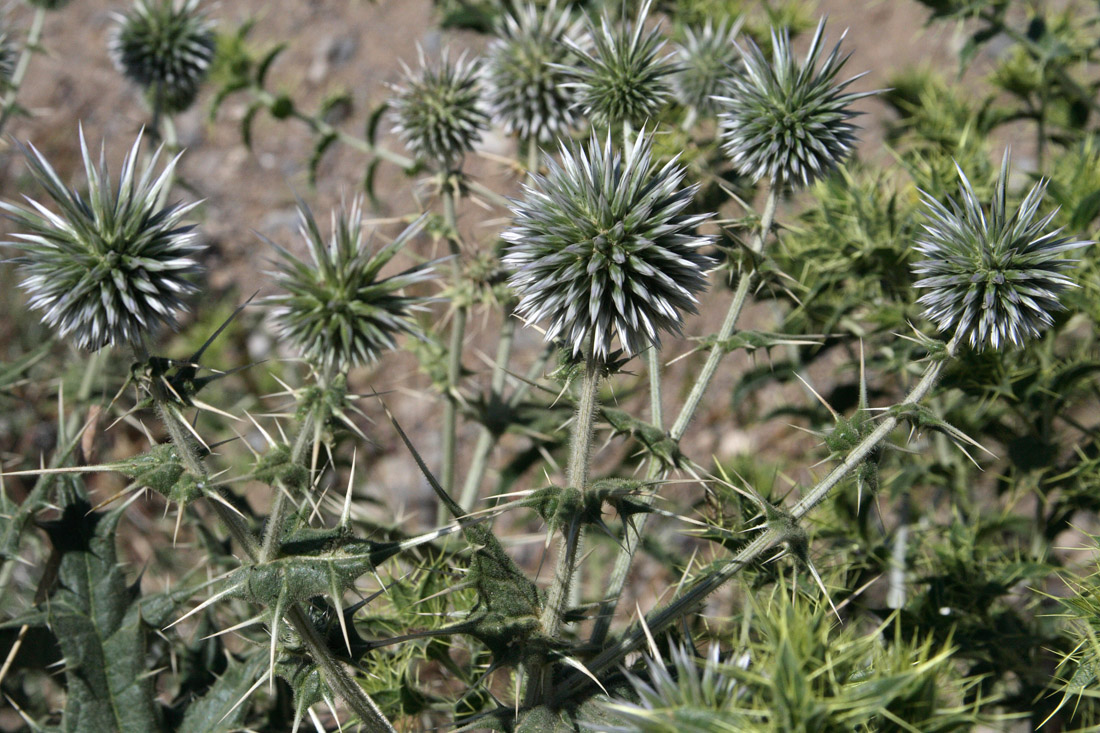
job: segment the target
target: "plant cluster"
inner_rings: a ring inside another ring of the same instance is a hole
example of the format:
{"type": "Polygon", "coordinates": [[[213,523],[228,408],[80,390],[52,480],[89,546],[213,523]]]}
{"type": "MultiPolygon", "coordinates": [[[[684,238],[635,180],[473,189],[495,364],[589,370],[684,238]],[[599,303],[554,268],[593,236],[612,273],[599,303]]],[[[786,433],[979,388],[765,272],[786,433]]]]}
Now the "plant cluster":
{"type": "MultiPolygon", "coordinates": [[[[930,71],[904,71],[877,93],[846,72],[851,52],[796,2],[767,4],[762,16],[740,0],[440,2],[440,20],[494,34],[484,54],[423,51],[361,125],[351,125],[352,95],[329,95],[315,112],[272,71],[286,44],[260,50],[248,36],[263,22],[220,31],[201,0],[138,0],[118,20],[107,51],[124,77],[142,88],[150,120],[116,170],[73,127],[82,170],[72,177],[30,142],[17,146],[28,170],[22,204],[7,196],[1,294],[15,324],[0,346],[0,551],[0,688],[20,729],[79,731],[379,730],[624,731],[956,731],[998,728],[1088,730],[1100,721],[1095,540],[1075,555],[1062,546],[1096,531],[1100,483],[1100,283],[1093,241],[1100,217],[1099,26],[1016,0],[929,2],[929,23],[962,18],[973,33],[958,61],[990,53],[984,98],[930,71]],[[326,226],[299,197],[297,238],[259,237],[270,285],[260,298],[215,291],[205,272],[214,255],[201,245],[203,181],[186,179],[174,118],[191,105],[208,101],[213,126],[237,99],[242,145],[252,147],[260,115],[301,125],[312,143],[311,182],[331,149],[362,154],[359,185],[326,226]],[[874,150],[857,160],[858,118],[876,97],[891,108],[889,167],[874,150]],[[383,165],[413,178],[410,210],[371,225],[383,165]],[[481,137],[494,129],[514,140],[515,160],[481,154],[481,137]],[[431,492],[434,526],[404,512],[418,485],[431,492]],[[706,450],[707,433],[747,438],[754,448],[706,450]],[[431,393],[432,420],[407,406],[400,390],[431,393]],[[991,156],[994,136],[1036,153],[991,156]],[[421,376],[411,389],[393,364],[416,362],[421,376]]],[[[35,2],[28,31],[0,38],[4,123],[37,120],[17,103],[27,68],[43,44],[45,14],[65,4],[35,2]]]]}

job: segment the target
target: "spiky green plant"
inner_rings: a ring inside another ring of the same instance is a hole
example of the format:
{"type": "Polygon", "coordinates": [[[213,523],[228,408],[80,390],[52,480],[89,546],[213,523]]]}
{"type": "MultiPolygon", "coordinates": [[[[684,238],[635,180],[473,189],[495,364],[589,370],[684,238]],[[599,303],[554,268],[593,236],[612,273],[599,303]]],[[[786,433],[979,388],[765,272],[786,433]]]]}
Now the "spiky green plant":
{"type": "Polygon", "coordinates": [[[79,347],[94,350],[108,344],[142,345],[151,339],[159,325],[177,326],[174,312],[186,308],[184,298],[198,290],[193,278],[202,271],[195,257],[201,251],[191,227],[181,222],[199,203],[163,205],[158,203],[179,159],[178,155],[157,171],[161,150],[157,150],[147,164],[139,168],[141,134],[124,158],[117,184],[112,182],[103,151],[95,163],[80,129],[80,144],[88,190],[86,195],[67,187],[50,163],[33,145],[21,146],[34,180],[46,190],[59,212],[29,198],[31,209],[1,201],[0,208],[12,218],[18,231],[6,244],[21,252],[15,259],[25,277],[20,285],[29,293],[29,307],[43,312],[43,320],[62,337],[71,337],[79,347]]]}
{"type": "Polygon", "coordinates": [[[1005,152],[988,213],[960,167],[959,197],[942,204],[928,193],[922,192],[927,218],[915,247],[925,258],[913,264],[913,272],[923,277],[914,286],[927,291],[917,301],[939,330],[951,332],[954,338],[978,350],[1022,345],[1025,340],[1037,337],[1053,323],[1053,315],[1064,308],[1058,297],[1076,284],[1065,273],[1076,262],[1063,257],[1064,253],[1087,246],[1091,241],[1059,236],[1063,230],[1049,227],[1057,212],[1038,215],[1047,184],[1043,180],[1034,185],[1014,212],[1009,209],[1007,201],[1009,155],[1005,152]]]}
{"type": "Polygon", "coordinates": [[[735,40],[741,28],[741,19],[731,23],[728,19],[723,19],[716,25],[710,20],[701,28],[686,27],[684,42],[676,44],[676,54],[680,67],[672,78],[676,99],[683,105],[702,115],[713,115],[720,106],[714,98],[722,93],[736,71],[740,57],[735,40]]]}
{"type": "Polygon", "coordinates": [[[585,45],[567,37],[565,42],[578,56],[580,63],[572,72],[576,79],[568,85],[575,90],[577,107],[595,124],[606,127],[623,123],[640,124],[655,116],[671,96],[670,76],[676,69],[660,55],[665,43],[658,26],[645,30],[653,0],[645,0],[633,22],[615,24],[606,13],[601,16],[598,28],[592,18],[588,19],[588,41],[585,45]]]}
{"type": "Polygon", "coordinates": [[[710,215],[685,213],[698,186],[680,187],[686,172],[673,161],[661,166],[652,159],[652,136],[643,131],[623,156],[612,150],[610,136],[602,146],[593,134],[586,146],[561,147],[561,163],[551,162],[547,174],[524,186],[525,198],[514,204],[514,223],[502,236],[510,245],[502,262],[514,272],[508,281],[520,297],[517,311],[530,321],[549,321],[546,340],[562,339],[574,355],[582,354],[591,339],[594,358],[606,359],[616,337],[624,350],[632,354],[660,341],[661,331],[679,331],[683,311],[695,313],[696,295],[705,289],[710,260],[699,251],[713,239],[696,231],[710,215]]]}
{"type": "Polygon", "coordinates": [[[154,108],[170,114],[185,110],[193,103],[206,76],[215,52],[215,39],[212,23],[200,8],[200,0],[135,0],[130,12],[116,16],[117,24],[111,35],[109,49],[116,68],[129,79],[143,89],[154,108]]]}
{"type": "Polygon", "coordinates": [[[435,274],[431,265],[418,265],[387,277],[380,277],[381,270],[422,230],[424,219],[418,219],[389,244],[375,251],[370,250],[362,225],[362,201],[357,197],[348,208],[332,214],[331,235],[326,239],[309,209],[303,204],[298,205],[299,231],[309,250],[311,263],[302,262],[287,250],[273,243],[279,257],[273,277],[285,293],[267,298],[275,332],[295,345],[310,362],[323,372],[338,373],[374,361],[385,351],[395,347],[395,336],[402,333],[417,334],[417,327],[410,317],[420,307],[425,298],[403,293],[405,289],[431,278],[435,274]]]}
{"type": "Polygon", "coordinates": [[[806,185],[825,175],[851,154],[855,146],[857,128],[849,121],[860,114],[851,108],[852,103],[876,92],[849,92],[845,91],[862,73],[839,83],[835,80],[849,57],[841,54],[839,42],[823,60],[825,22],[822,18],[817,27],[804,61],[799,62],[793,54],[788,30],[773,28],[771,35],[772,57],[770,61],[750,38],[741,52],[743,64],[740,72],[733,77],[725,96],[718,98],[721,108],[723,149],[739,173],[755,181],[766,179],[785,185],[796,183],[806,185]]]}
{"type": "Polygon", "coordinates": [[[395,132],[413,156],[445,171],[451,171],[460,166],[463,156],[471,151],[488,125],[488,117],[482,108],[479,75],[479,61],[471,60],[464,51],[452,64],[448,50],[444,50],[438,63],[433,65],[428,62],[422,48],[418,47],[419,69],[414,71],[402,63],[404,74],[403,84],[393,86],[394,97],[390,101],[395,132]]]}
{"type": "Polygon", "coordinates": [[[568,7],[558,7],[557,0],[553,0],[544,8],[531,3],[517,5],[513,12],[503,15],[497,25],[497,38],[490,46],[484,68],[485,98],[495,124],[525,140],[533,138],[543,143],[566,134],[578,124],[579,116],[565,85],[570,75],[568,70],[574,55],[565,42],[576,35],[576,26],[568,7]]]}

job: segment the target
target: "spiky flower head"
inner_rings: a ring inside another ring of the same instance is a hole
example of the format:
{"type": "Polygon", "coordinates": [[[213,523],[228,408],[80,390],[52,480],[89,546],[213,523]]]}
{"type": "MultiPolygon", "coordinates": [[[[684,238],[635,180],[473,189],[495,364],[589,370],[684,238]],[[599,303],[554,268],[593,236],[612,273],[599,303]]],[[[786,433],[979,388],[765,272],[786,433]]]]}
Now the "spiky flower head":
{"type": "Polygon", "coordinates": [[[394,86],[395,97],[390,102],[394,119],[394,131],[417,159],[424,160],[444,171],[456,170],[464,156],[481,138],[481,132],[488,128],[488,118],[481,106],[478,63],[468,60],[465,52],[452,64],[445,48],[437,65],[429,65],[422,49],[418,48],[420,68],[415,72],[402,62],[405,79],[402,85],[394,86]]]}
{"type": "Polygon", "coordinates": [[[514,221],[501,237],[510,244],[502,263],[514,272],[508,281],[520,298],[517,311],[531,321],[550,320],[545,339],[563,338],[575,356],[583,352],[591,338],[593,358],[607,359],[615,335],[626,352],[635,353],[659,341],[661,331],[679,331],[682,311],[695,312],[696,295],[706,287],[705,273],[711,261],[698,250],[713,238],[696,234],[696,228],[711,215],[684,214],[698,187],[679,188],[686,172],[674,160],[660,167],[651,157],[652,137],[643,130],[623,157],[611,150],[610,137],[602,146],[594,135],[586,146],[567,147],[562,143],[560,164],[550,160],[547,176],[536,176],[524,187],[525,199],[513,204],[514,221]]]}
{"type": "Polygon", "coordinates": [[[566,85],[572,75],[568,72],[575,55],[564,42],[575,35],[576,27],[567,8],[558,8],[556,0],[542,8],[530,2],[517,6],[512,13],[504,14],[497,27],[498,38],[490,45],[484,70],[485,96],[494,121],[507,132],[525,140],[534,138],[542,143],[563,135],[578,124],[579,114],[572,106],[573,99],[566,85]]]}
{"type": "Polygon", "coordinates": [[[1009,211],[1006,192],[1010,158],[1006,151],[988,211],[984,210],[968,178],[959,167],[959,200],[949,199],[946,206],[922,190],[927,219],[914,247],[926,258],[915,263],[912,270],[923,277],[914,286],[928,291],[916,301],[924,307],[924,314],[942,331],[951,331],[953,338],[979,351],[989,347],[997,350],[1008,344],[1021,347],[1025,339],[1035,337],[1052,324],[1054,313],[1063,309],[1058,296],[1076,284],[1064,274],[1076,261],[1063,258],[1063,253],[1092,243],[1061,236],[1062,228],[1049,229],[1057,210],[1038,217],[1047,182],[1036,182],[1015,211],[1009,211]]]}
{"type": "Polygon", "coordinates": [[[676,98],[682,104],[700,114],[709,115],[716,113],[719,104],[712,98],[724,92],[740,62],[740,56],[735,40],[743,23],[740,18],[731,24],[726,17],[716,27],[710,20],[700,29],[686,28],[684,43],[676,45],[676,54],[679,61],[679,70],[672,78],[676,98]]]}
{"type": "Polygon", "coordinates": [[[131,11],[116,16],[117,24],[110,38],[109,47],[116,68],[129,79],[143,88],[151,104],[170,114],[184,110],[193,103],[206,76],[215,52],[215,40],[212,24],[199,7],[200,0],[135,0],[131,11]]]}
{"type": "Polygon", "coordinates": [[[713,643],[706,658],[698,658],[689,647],[677,644],[670,646],[668,662],[654,648],[652,656],[647,656],[648,679],[630,672],[626,674],[636,696],[637,701],[611,700],[601,704],[612,713],[613,724],[588,723],[586,729],[610,733],[669,731],[682,724],[688,730],[712,729],[700,721],[722,721],[730,724],[729,730],[741,729],[733,724],[746,725],[750,722],[736,713],[740,694],[745,691],[734,671],[748,668],[749,657],[746,653],[735,659],[722,659],[718,643],[713,643]]]}
{"type": "Polygon", "coordinates": [[[857,127],[849,121],[860,114],[851,109],[852,102],[876,92],[845,92],[863,73],[839,83],[835,80],[849,57],[840,53],[840,43],[822,60],[825,20],[819,22],[804,61],[800,63],[792,54],[788,29],[771,31],[772,58],[770,62],[750,38],[742,51],[742,69],[730,82],[727,95],[717,100],[723,108],[722,121],[723,149],[739,173],[756,181],[765,177],[781,185],[800,183],[805,186],[828,173],[850,155],[856,143],[857,127]]]}
{"type": "Polygon", "coordinates": [[[124,160],[117,185],[112,183],[102,150],[97,164],[89,154],[82,128],[79,135],[87,185],[87,195],[68,188],[44,156],[32,145],[22,148],[33,177],[53,199],[57,212],[28,197],[30,209],[0,201],[0,206],[19,230],[7,244],[22,252],[15,259],[25,277],[20,285],[30,294],[29,307],[44,312],[43,320],[63,337],[72,336],[79,347],[95,350],[107,344],[140,345],[161,322],[176,328],[174,311],[185,309],[183,298],[198,289],[189,279],[202,271],[193,256],[201,250],[190,227],[180,222],[198,203],[161,206],[158,202],[171,181],[178,156],[157,173],[160,148],[140,171],[138,165],[142,141],[140,133],[124,160]]]}
{"type": "Polygon", "coordinates": [[[387,277],[381,277],[380,272],[420,231],[424,222],[423,217],[410,225],[391,243],[373,252],[366,240],[361,221],[362,201],[357,198],[349,207],[333,212],[330,237],[325,238],[309,209],[303,204],[299,205],[299,230],[310,252],[311,262],[303,262],[282,247],[272,243],[278,254],[276,281],[287,293],[268,297],[265,302],[273,306],[271,315],[277,335],[292,342],[313,365],[326,372],[344,372],[353,367],[373,362],[385,351],[395,347],[395,336],[402,333],[416,334],[417,330],[409,315],[420,308],[424,298],[403,294],[404,289],[432,277],[431,265],[419,265],[387,277]]]}
{"type": "Polygon", "coordinates": [[[635,124],[643,123],[658,113],[672,94],[668,77],[676,70],[660,54],[665,42],[657,26],[646,32],[645,26],[652,0],[645,0],[634,21],[615,25],[605,12],[601,17],[598,29],[589,17],[588,28],[591,48],[586,48],[569,38],[565,42],[582,61],[572,72],[576,80],[568,85],[576,91],[576,106],[597,125],[608,127],[628,122],[635,124]]]}

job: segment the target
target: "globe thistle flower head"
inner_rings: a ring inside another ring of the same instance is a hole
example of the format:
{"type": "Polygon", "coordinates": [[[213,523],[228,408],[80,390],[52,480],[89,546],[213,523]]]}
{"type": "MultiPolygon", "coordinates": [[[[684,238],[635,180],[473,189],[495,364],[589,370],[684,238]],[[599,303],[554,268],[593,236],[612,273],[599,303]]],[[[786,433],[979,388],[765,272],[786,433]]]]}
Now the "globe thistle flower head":
{"type": "Polygon", "coordinates": [[[143,88],[153,105],[166,112],[173,113],[187,109],[195,100],[202,82],[206,77],[215,52],[215,39],[211,23],[199,8],[199,0],[135,0],[130,12],[116,16],[117,24],[111,36],[109,47],[116,68],[129,79],[143,88]]]}
{"type": "Polygon", "coordinates": [[[736,39],[742,24],[742,18],[731,23],[725,18],[716,26],[710,20],[700,29],[686,28],[684,43],[676,45],[676,54],[679,61],[679,69],[672,79],[676,99],[683,105],[703,115],[710,115],[717,112],[718,104],[713,98],[724,91],[740,60],[736,39]]]}
{"type": "Polygon", "coordinates": [[[142,141],[139,135],[123,162],[117,185],[112,183],[102,151],[98,163],[92,161],[81,128],[80,143],[87,184],[87,195],[68,188],[44,156],[32,146],[21,146],[33,177],[53,199],[57,212],[28,197],[29,208],[0,201],[0,206],[19,230],[7,244],[22,253],[12,260],[21,267],[23,288],[30,294],[29,307],[43,312],[43,320],[63,337],[71,336],[79,347],[95,350],[107,344],[139,345],[162,323],[176,328],[175,311],[185,309],[183,298],[198,289],[189,279],[202,271],[193,257],[201,250],[190,227],[180,223],[198,203],[160,206],[158,202],[172,177],[178,156],[157,172],[160,148],[141,170],[138,164],[142,141]]]}
{"type": "MultiPolygon", "coordinates": [[[[588,728],[606,733],[666,731],[671,721],[679,722],[720,719],[725,723],[743,722],[735,711],[743,690],[737,672],[749,668],[748,652],[736,657],[729,655],[723,658],[718,644],[713,643],[706,658],[698,658],[689,647],[679,644],[669,645],[668,661],[654,649],[646,656],[647,678],[628,671],[627,679],[634,691],[636,700],[611,699],[600,704],[612,713],[613,723],[589,723],[588,728]]],[[[740,729],[732,726],[728,730],[740,729]]]]}
{"type": "Polygon", "coordinates": [[[420,308],[424,298],[403,294],[404,289],[433,276],[431,265],[416,266],[388,277],[381,277],[380,272],[422,228],[425,219],[419,219],[407,228],[390,244],[372,251],[366,240],[361,222],[362,199],[356,199],[350,207],[333,213],[330,237],[324,237],[309,208],[299,203],[299,230],[309,250],[311,262],[304,262],[272,242],[279,256],[274,277],[285,293],[267,298],[276,335],[292,342],[314,366],[325,372],[342,372],[377,360],[384,351],[395,348],[395,336],[401,333],[416,334],[417,330],[409,316],[420,308]]]}
{"type": "Polygon", "coordinates": [[[651,159],[652,138],[643,130],[623,156],[613,152],[609,139],[602,146],[594,135],[586,146],[561,147],[561,163],[550,161],[546,176],[536,176],[524,187],[525,199],[513,204],[514,221],[501,237],[509,243],[502,263],[513,272],[508,281],[520,299],[516,311],[530,321],[549,321],[546,340],[563,339],[574,355],[584,353],[591,340],[591,357],[606,361],[616,336],[624,351],[634,354],[652,344],[657,345],[662,331],[679,331],[683,311],[695,313],[696,294],[704,289],[710,260],[699,251],[713,239],[696,233],[695,229],[711,215],[685,214],[698,186],[679,187],[686,172],[673,161],[661,166],[651,159]]]}
{"type": "Polygon", "coordinates": [[[1049,229],[1057,210],[1038,217],[1047,182],[1036,182],[1016,210],[1010,211],[1006,200],[1009,156],[1006,151],[988,212],[984,210],[968,178],[959,167],[959,200],[949,199],[945,206],[922,190],[927,219],[914,247],[926,258],[915,263],[912,271],[923,276],[914,287],[927,290],[917,301],[940,331],[952,332],[953,338],[979,351],[989,347],[998,350],[1009,344],[1018,347],[1053,324],[1053,313],[1063,309],[1058,296],[1076,284],[1064,273],[1077,261],[1063,258],[1064,253],[1093,243],[1060,236],[1063,229],[1049,229]]]}
{"type": "Polygon", "coordinates": [[[558,9],[557,0],[552,0],[546,7],[541,8],[530,2],[516,7],[514,11],[503,16],[497,27],[498,38],[490,45],[483,75],[486,100],[495,124],[525,140],[533,138],[543,143],[566,134],[579,122],[579,112],[572,107],[573,99],[566,86],[571,76],[568,70],[575,55],[564,42],[576,34],[577,24],[572,21],[568,9],[558,9]]]}
{"type": "Polygon", "coordinates": [[[445,49],[438,65],[428,65],[422,49],[418,48],[420,68],[415,72],[402,63],[405,79],[402,85],[394,86],[395,97],[390,102],[394,120],[393,130],[416,159],[427,161],[444,171],[453,171],[459,166],[463,157],[481,138],[481,134],[488,126],[488,118],[481,106],[481,95],[477,63],[468,60],[465,52],[452,64],[445,49]]]}
{"type": "Polygon", "coordinates": [[[571,72],[576,79],[568,85],[576,91],[576,106],[597,125],[608,127],[628,122],[637,125],[656,115],[672,95],[668,77],[677,70],[659,54],[665,44],[658,27],[646,32],[645,26],[652,0],[645,0],[634,22],[614,25],[606,13],[602,15],[598,29],[589,17],[588,26],[591,49],[584,48],[571,38],[564,41],[577,55],[582,63],[571,72]]]}
{"type": "Polygon", "coordinates": [[[857,141],[857,127],[849,121],[860,114],[851,109],[852,102],[877,92],[845,92],[863,73],[838,83],[836,79],[849,55],[841,55],[839,42],[823,60],[825,23],[823,19],[818,25],[803,63],[792,55],[788,30],[771,32],[772,58],[770,62],[750,39],[741,51],[743,68],[730,80],[726,96],[715,98],[724,110],[721,116],[723,149],[739,173],[756,181],[766,177],[780,186],[797,183],[806,186],[827,174],[849,156],[857,141]]]}

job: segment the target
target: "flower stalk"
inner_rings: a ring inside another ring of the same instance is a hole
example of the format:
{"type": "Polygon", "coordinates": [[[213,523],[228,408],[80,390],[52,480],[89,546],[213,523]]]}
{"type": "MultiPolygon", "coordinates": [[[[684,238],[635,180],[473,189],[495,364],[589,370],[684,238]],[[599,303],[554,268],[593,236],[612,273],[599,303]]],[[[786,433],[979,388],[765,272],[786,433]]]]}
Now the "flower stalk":
{"type": "Polygon", "coordinates": [[[27,37],[11,78],[7,81],[7,91],[4,96],[0,113],[0,133],[2,133],[11,116],[18,107],[16,100],[19,92],[28,72],[32,55],[40,50],[40,45],[45,17],[47,10],[39,5],[35,10],[27,37]]]}
{"type": "MultiPolygon", "coordinates": [[[[625,634],[619,641],[608,647],[585,665],[589,673],[596,675],[622,660],[624,656],[643,647],[649,638],[654,638],[679,619],[699,606],[709,594],[719,588],[745,567],[754,562],[784,539],[782,530],[768,527],[723,566],[706,574],[668,604],[650,613],[641,626],[625,634]]],[[[796,522],[811,513],[841,481],[859,466],[902,421],[895,409],[883,418],[879,425],[848,453],[846,458],[805,494],[788,514],[796,522]]],[[[958,340],[954,339],[947,344],[943,354],[930,360],[920,380],[896,407],[920,404],[936,385],[947,365],[956,354],[958,340]]],[[[588,682],[589,678],[573,675],[554,692],[554,700],[563,699],[588,682]]]]}
{"type": "MultiPolygon", "coordinates": [[[[623,542],[610,578],[605,599],[598,611],[591,638],[592,643],[601,644],[606,638],[649,515],[641,512],[624,529],[623,542]]],[[[716,346],[710,350],[707,359],[669,432],[672,441],[679,441],[689,425],[725,354],[724,350],[716,346]]],[[[754,270],[746,267],[741,273],[735,293],[717,336],[719,342],[727,340],[733,335],[755,278],[754,270]]],[[[752,254],[761,254],[773,225],[779,196],[779,188],[774,182],[767,194],[759,228],[750,245],[752,254]]],[[[653,387],[653,376],[657,369],[652,356],[650,365],[652,413],[654,426],[661,427],[660,397],[653,387]]],[[[647,480],[658,481],[664,472],[660,463],[654,459],[648,466],[647,480]]],[[[647,505],[652,504],[656,496],[648,494],[638,498],[647,505]]]]}

